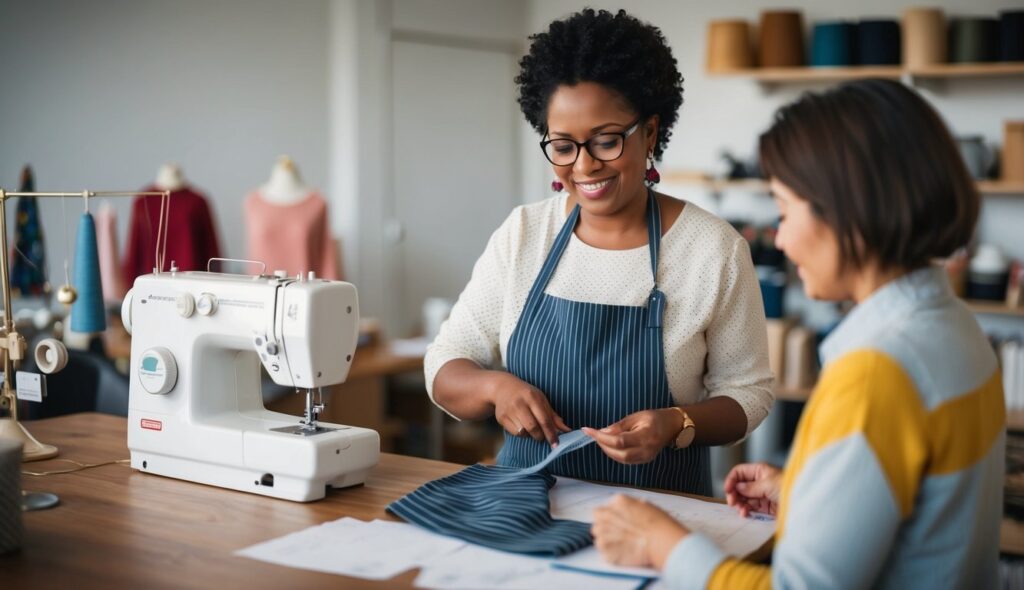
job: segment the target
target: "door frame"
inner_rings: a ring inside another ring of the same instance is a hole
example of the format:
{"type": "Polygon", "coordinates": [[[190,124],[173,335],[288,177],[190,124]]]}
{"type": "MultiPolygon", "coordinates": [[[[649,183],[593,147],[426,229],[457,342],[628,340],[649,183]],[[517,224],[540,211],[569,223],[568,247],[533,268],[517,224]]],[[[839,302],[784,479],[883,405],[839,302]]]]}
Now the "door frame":
{"type": "MultiPolygon", "coordinates": [[[[513,41],[393,28],[388,42],[387,89],[386,107],[388,126],[386,130],[386,150],[392,162],[395,155],[395,100],[393,84],[395,67],[394,62],[394,43],[419,44],[438,47],[489,52],[505,56],[513,61],[526,51],[525,43],[513,41]]],[[[404,230],[398,217],[398,200],[393,171],[387,180],[382,214],[382,241],[384,249],[386,296],[384,301],[387,317],[382,319],[387,334],[393,337],[405,337],[409,335],[395,332],[414,318],[404,318],[405,311],[402,298],[407,280],[402,271],[401,243],[404,230]]],[[[510,164],[513,170],[522,171],[521,144],[520,134],[513,132],[512,160],[510,164]]],[[[512,193],[521,197],[524,183],[521,173],[516,175],[512,193]]],[[[513,129],[517,129],[519,124],[519,113],[514,110],[509,113],[513,129]]],[[[516,206],[520,202],[513,198],[508,208],[516,206]]]]}

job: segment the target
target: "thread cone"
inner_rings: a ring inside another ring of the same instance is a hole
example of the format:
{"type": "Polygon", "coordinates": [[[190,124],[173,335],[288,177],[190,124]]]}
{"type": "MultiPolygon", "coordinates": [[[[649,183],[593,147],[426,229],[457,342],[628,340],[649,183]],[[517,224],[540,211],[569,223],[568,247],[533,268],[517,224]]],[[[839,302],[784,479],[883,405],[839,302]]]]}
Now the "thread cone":
{"type": "Polygon", "coordinates": [[[81,218],[77,235],[75,259],[75,286],[78,296],[71,310],[71,331],[89,333],[101,332],[106,329],[106,321],[102,289],[95,222],[91,214],[86,211],[81,218]]]}

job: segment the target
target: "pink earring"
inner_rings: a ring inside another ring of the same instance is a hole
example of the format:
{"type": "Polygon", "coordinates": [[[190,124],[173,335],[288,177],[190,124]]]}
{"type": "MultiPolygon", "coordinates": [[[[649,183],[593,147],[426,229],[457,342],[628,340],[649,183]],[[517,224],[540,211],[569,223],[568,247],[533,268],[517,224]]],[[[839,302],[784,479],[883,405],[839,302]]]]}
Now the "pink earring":
{"type": "Polygon", "coordinates": [[[661,179],[660,174],[656,168],[654,163],[653,152],[648,157],[648,166],[645,175],[645,180],[649,187],[650,186],[659,183],[661,179]]]}
{"type": "Polygon", "coordinates": [[[556,180],[552,181],[551,186],[552,190],[557,193],[563,191],[564,187],[563,183],[556,179],[556,180]]]}

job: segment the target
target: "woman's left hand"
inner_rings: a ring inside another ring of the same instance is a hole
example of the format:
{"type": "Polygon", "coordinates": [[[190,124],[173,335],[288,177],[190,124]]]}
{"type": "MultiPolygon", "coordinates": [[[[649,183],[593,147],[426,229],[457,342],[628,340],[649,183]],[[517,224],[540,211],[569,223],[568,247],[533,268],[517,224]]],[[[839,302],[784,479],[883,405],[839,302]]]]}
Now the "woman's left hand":
{"type": "Polygon", "coordinates": [[[605,560],[613,564],[626,566],[651,567],[661,570],[674,547],[689,534],[689,530],[661,509],[644,501],[618,493],[607,505],[597,508],[594,513],[594,522],[591,529],[597,548],[605,560]]]}
{"type": "Polygon", "coordinates": [[[640,411],[629,415],[619,421],[599,430],[587,427],[581,428],[585,433],[593,438],[606,454],[615,461],[626,464],[641,464],[650,462],[667,446],[675,439],[683,426],[679,411],[669,408],[665,409],[640,411]]]}

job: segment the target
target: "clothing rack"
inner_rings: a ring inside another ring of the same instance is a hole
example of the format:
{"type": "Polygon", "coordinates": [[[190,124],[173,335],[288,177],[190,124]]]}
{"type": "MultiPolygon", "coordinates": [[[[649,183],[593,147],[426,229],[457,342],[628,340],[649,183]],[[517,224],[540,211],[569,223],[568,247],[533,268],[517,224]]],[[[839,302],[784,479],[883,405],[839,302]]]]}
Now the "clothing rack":
{"type": "MultiPolygon", "coordinates": [[[[0,409],[7,409],[10,413],[10,418],[0,419],[0,437],[19,439],[23,441],[24,447],[23,455],[26,460],[43,459],[53,457],[58,453],[56,447],[39,443],[18,421],[16,388],[12,385],[14,372],[19,361],[23,359],[26,351],[26,341],[17,331],[13,320],[12,299],[10,286],[6,216],[6,204],[8,199],[15,197],[37,197],[48,198],[63,197],[82,198],[88,209],[88,199],[92,197],[127,197],[139,195],[159,195],[169,201],[170,191],[92,191],[86,190],[74,192],[9,192],[0,187],[0,262],[0,283],[2,283],[3,323],[0,327],[0,353],[3,357],[3,384],[0,393],[0,409]]],[[[153,272],[161,272],[163,268],[158,268],[153,272]]],[[[165,235],[167,230],[161,228],[165,235]]]]}

